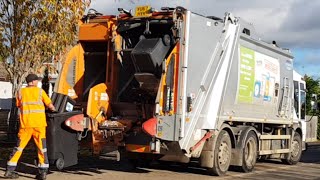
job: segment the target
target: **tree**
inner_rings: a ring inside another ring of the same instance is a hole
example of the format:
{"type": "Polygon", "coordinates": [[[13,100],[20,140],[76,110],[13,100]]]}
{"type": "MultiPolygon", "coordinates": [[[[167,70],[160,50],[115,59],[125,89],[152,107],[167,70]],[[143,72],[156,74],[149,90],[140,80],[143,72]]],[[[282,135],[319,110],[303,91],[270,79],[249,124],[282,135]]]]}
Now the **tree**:
{"type": "MultiPolygon", "coordinates": [[[[313,78],[306,75],[305,76],[306,85],[307,93],[306,99],[307,107],[307,114],[312,116],[316,114],[311,110],[311,102],[312,94],[316,94],[318,97],[318,101],[314,103],[320,104],[319,103],[320,93],[320,79],[313,79],[313,78]]],[[[319,140],[320,138],[320,117],[319,112],[317,112],[318,120],[317,137],[319,140]]]]}
{"type": "MultiPolygon", "coordinates": [[[[0,48],[0,52],[3,52],[1,53],[0,54],[0,62],[3,62],[6,56],[7,56],[7,52],[5,48],[4,47],[3,41],[3,37],[2,33],[4,29],[2,29],[4,28],[0,26],[0,43],[1,41],[0,48]]],[[[1,17],[1,13],[0,15],[1,17]]]]}
{"type": "MultiPolygon", "coordinates": [[[[9,74],[9,77],[13,87],[12,93],[13,97],[13,102],[12,107],[15,107],[15,96],[22,85],[26,76],[30,73],[37,73],[37,70],[46,62],[50,62],[52,57],[65,49],[65,47],[73,43],[76,37],[77,28],[77,24],[82,17],[83,13],[88,4],[82,0],[0,0],[0,26],[3,29],[0,38],[1,43],[0,50],[0,56],[3,60],[1,61],[4,65],[9,74]]],[[[16,110],[11,109],[10,118],[16,121],[16,110]]],[[[9,132],[10,130],[10,120],[9,122],[9,132]]]]}
{"type": "Polygon", "coordinates": [[[0,56],[7,57],[7,61],[2,61],[8,72],[11,81],[13,85],[13,97],[15,95],[22,84],[27,74],[31,72],[36,72],[42,65],[45,62],[51,61],[52,57],[64,49],[68,45],[74,42],[76,37],[77,23],[81,18],[86,7],[86,5],[83,1],[77,0],[2,0],[0,3],[0,9],[2,13],[0,16],[0,25],[3,29],[1,43],[4,47],[0,49],[0,56]]]}
{"type": "Polygon", "coordinates": [[[306,98],[307,114],[309,115],[313,115],[314,113],[311,108],[311,102],[312,94],[316,94],[319,98],[320,92],[320,80],[318,79],[313,79],[313,78],[306,75],[305,76],[304,78],[306,82],[306,90],[307,88],[306,98]]]}

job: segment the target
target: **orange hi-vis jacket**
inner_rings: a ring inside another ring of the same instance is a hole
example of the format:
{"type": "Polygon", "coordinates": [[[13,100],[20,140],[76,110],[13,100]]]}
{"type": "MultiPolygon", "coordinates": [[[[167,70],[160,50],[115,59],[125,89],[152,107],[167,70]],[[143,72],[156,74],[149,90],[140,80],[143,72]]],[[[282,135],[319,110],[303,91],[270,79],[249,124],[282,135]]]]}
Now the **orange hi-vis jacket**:
{"type": "Polygon", "coordinates": [[[36,87],[25,87],[27,88],[22,88],[19,92],[17,96],[16,103],[17,107],[20,108],[20,128],[28,128],[41,127],[45,127],[47,126],[45,113],[45,108],[44,104],[48,106],[51,102],[51,100],[43,89],[36,87]]]}

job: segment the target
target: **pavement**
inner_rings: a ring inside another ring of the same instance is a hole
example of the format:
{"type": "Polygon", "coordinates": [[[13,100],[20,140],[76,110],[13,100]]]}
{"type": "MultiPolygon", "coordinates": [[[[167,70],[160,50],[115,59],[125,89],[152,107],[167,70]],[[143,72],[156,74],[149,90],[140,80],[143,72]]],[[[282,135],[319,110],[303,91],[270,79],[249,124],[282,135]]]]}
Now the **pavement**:
{"type": "Polygon", "coordinates": [[[307,147],[312,146],[320,146],[320,141],[316,141],[312,142],[307,142],[306,145],[307,143],[307,147]]]}

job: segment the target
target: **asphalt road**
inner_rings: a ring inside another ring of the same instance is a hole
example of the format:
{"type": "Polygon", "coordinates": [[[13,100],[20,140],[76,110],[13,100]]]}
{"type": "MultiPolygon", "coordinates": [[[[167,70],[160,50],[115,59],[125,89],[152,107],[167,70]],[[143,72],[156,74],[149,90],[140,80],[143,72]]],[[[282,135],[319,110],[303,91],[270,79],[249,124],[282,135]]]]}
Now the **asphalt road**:
{"type": "MultiPolygon", "coordinates": [[[[303,180],[308,179],[320,179],[320,146],[313,146],[308,148],[308,150],[304,152],[300,164],[292,166],[285,165],[278,161],[273,161],[259,162],[256,166],[254,171],[250,173],[243,173],[230,170],[226,176],[220,177],[209,176],[204,169],[193,166],[186,167],[175,164],[154,164],[149,168],[134,168],[131,164],[126,161],[118,162],[109,161],[92,158],[84,157],[79,160],[79,164],[61,171],[56,171],[52,170],[48,176],[47,180],[78,180],[101,179],[120,180],[124,179],[135,180],[148,180],[146,179],[163,180],[177,179],[190,180],[229,179],[272,179],[285,180],[299,179],[303,180]]],[[[34,178],[34,175],[37,171],[34,165],[32,165],[32,159],[31,155],[28,155],[33,153],[24,152],[24,156],[19,165],[17,170],[19,173],[21,179],[27,179],[34,178]]],[[[0,175],[4,175],[5,163],[4,156],[7,156],[8,152],[0,152],[0,175]]]]}

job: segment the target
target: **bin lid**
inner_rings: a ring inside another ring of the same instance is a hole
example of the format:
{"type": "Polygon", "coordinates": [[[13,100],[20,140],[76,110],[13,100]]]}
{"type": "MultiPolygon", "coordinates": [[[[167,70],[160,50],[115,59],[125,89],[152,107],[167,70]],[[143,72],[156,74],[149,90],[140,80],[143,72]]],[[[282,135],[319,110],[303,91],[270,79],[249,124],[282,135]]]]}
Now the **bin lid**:
{"type": "Polygon", "coordinates": [[[72,111],[70,112],[46,112],[46,116],[51,117],[57,117],[66,116],[70,116],[79,114],[83,114],[82,113],[81,111],[72,111]]]}

